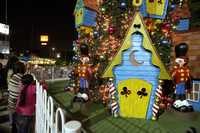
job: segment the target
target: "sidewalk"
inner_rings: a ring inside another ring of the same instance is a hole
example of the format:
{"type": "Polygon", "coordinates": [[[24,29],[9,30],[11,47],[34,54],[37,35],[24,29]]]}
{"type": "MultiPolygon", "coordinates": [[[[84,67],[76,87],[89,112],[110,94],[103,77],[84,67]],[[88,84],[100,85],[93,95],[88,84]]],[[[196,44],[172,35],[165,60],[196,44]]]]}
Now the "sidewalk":
{"type": "Polygon", "coordinates": [[[11,131],[11,127],[9,123],[9,112],[7,108],[7,96],[4,96],[3,99],[1,94],[0,107],[0,133],[10,133],[11,131]]]}
{"type": "Polygon", "coordinates": [[[11,131],[11,127],[9,123],[9,112],[7,106],[8,105],[7,96],[8,95],[7,92],[3,92],[3,97],[1,92],[0,97],[0,133],[10,133],[11,131]]]}

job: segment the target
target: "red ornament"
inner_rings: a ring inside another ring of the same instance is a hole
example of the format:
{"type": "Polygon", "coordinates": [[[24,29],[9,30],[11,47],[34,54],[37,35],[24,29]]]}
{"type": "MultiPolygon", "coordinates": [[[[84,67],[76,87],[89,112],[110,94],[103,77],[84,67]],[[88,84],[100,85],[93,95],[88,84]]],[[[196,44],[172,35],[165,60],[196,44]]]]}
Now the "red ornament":
{"type": "Polygon", "coordinates": [[[80,40],[78,40],[80,39],[76,40],[76,44],[80,44],[80,40]]]}
{"type": "Polygon", "coordinates": [[[114,33],[115,30],[113,26],[109,26],[108,31],[110,34],[114,33]]]}
{"type": "Polygon", "coordinates": [[[170,26],[171,28],[170,23],[164,23],[162,26],[162,32],[166,34],[168,34],[170,30],[170,26]]]}
{"type": "Polygon", "coordinates": [[[170,28],[170,23],[167,22],[163,24],[163,27],[166,28],[170,28]]]}
{"type": "Polygon", "coordinates": [[[153,32],[154,31],[153,26],[154,28],[154,24],[152,19],[148,19],[145,21],[147,28],[148,32],[153,32]]]}
{"type": "Polygon", "coordinates": [[[176,22],[180,20],[180,16],[174,16],[172,19],[173,22],[176,22]]]}

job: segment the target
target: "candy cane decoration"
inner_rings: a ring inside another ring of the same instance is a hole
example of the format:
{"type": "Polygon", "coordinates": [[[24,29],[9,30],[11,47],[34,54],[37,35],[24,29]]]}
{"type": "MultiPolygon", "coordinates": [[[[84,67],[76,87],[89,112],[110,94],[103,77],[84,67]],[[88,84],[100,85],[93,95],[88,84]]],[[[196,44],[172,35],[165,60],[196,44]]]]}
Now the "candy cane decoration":
{"type": "Polygon", "coordinates": [[[161,84],[159,84],[156,90],[155,96],[156,95],[155,103],[153,105],[153,110],[152,108],[153,112],[153,118],[156,119],[157,119],[157,115],[159,110],[159,106],[157,101],[159,101],[161,99],[162,95],[162,89],[161,84]]]}
{"type": "Polygon", "coordinates": [[[113,83],[112,82],[109,86],[109,93],[111,97],[115,96],[116,90],[113,83]]]}
{"type": "Polygon", "coordinates": [[[113,115],[116,116],[118,111],[118,105],[117,101],[112,98],[115,98],[116,90],[113,83],[112,82],[109,86],[109,92],[111,99],[111,110],[113,115]]]}
{"type": "Polygon", "coordinates": [[[156,96],[159,98],[163,97],[162,96],[162,89],[161,85],[158,85],[158,87],[156,91],[156,96]]]}

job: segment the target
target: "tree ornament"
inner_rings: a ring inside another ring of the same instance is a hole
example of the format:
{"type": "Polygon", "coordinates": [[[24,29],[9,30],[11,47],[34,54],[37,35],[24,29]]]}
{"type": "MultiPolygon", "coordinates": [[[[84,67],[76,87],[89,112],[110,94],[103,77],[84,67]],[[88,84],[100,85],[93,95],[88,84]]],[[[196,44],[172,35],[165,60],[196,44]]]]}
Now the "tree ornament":
{"type": "Polygon", "coordinates": [[[147,28],[148,32],[153,32],[154,30],[154,23],[152,19],[146,19],[145,23],[146,23],[147,28]]]}
{"type": "Polygon", "coordinates": [[[171,8],[172,10],[176,8],[176,6],[173,2],[171,5],[171,8]]]}
{"type": "Polygon", "coordinates": [[[176,30],[177,27],[175,26],[177,25],[173,25],[172,28],[174,30],[176,30]]]}
{"type": "Polygon", "coordinates": [[[109,26],[108,31],[110,34],[114,33],[114,29],[115,30],[113,26],[109,26]]]}
{"type": "Polygon", "coordinates": [[[166,38],[165,38],[161,40],[160,44],[163,45],[169,45],[170,44],[170,40],[166,38]]]}
{"type": "Polygon", "coordinates": [[[163,24],[162,27],[162,32],[167,36],[169,32],[171,27],[170,23],[167,22],[163,24]]]}
{"type": "Polygon", "coordinates": [[[183,0],[179,0],[179,7],[182,7],[183,3],[183,0]]]}
{"type": "Polygon", "coordinates": [[[88,45],[86,44],[81,44],[80,46],[80,50],[82,55],[88,55],[88,45]]]}
{"type": "Polygon", "coordinates": [[[95,30],[94,29],[93,36],[94,38],[98,38],[99,34],[99,32],[95,30]]]}
{"type": "Polygon", "coordinates": [[[126,8],[126,4],[125,0],[120,0],[120,7],[121,9],[125,9],[126,8]]]}
{"type": "Polygon", "coordinates": [[[107,11],[106,10],[105,7],[102,7],[101,10],[103,12],[107,11]]]}
{"type": "Polygon", "coordinates": [[[103,60],[105,59],[105,55],[100,55],[100,59],[103,60]]]}
{"type": "Polygon", "coordinates": [[[176,22],[180,20],[180,17],[175,15],[172,19],[173,22],[176,22]]]}

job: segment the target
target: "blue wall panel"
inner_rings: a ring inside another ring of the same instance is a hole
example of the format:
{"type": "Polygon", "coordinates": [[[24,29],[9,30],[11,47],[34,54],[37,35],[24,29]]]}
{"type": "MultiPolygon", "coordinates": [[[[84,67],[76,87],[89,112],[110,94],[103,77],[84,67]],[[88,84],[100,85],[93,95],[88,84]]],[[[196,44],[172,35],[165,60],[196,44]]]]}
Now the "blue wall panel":
{"type": "Polygon", "coordinates": [[[95,26],[96,24],[96,17],[97,13],[96,12],[91,10],[85,9],[84,12],[83,25],[86,26],[95,26]]]}
{"type": "Polygon", "coordinates": [[[179,22],[179,23],[176,28],[177,31],[184,31],[189,29],[189,19],[181,19],[179,22]]]}

